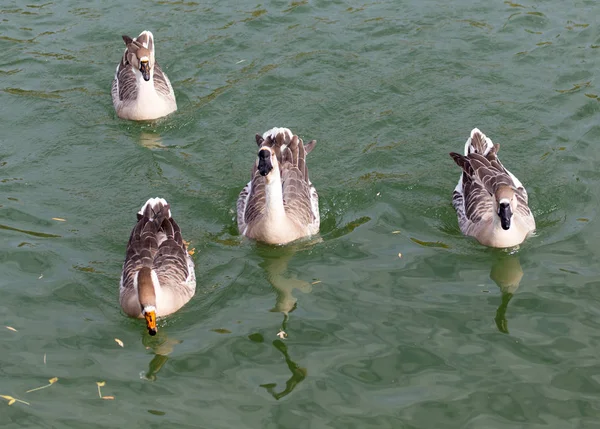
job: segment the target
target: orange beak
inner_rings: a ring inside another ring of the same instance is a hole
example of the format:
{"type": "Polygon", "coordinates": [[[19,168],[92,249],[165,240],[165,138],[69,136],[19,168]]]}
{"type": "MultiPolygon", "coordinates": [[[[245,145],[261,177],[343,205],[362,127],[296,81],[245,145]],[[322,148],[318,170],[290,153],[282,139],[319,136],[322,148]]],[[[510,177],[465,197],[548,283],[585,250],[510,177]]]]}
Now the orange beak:
{"type": "Polygon", "coordinates": [[[156,335],[157,331],[156,320],[156,315],[155,311],[149,311],[144,314],[148,331],[151,336],[152,336],[156,335]]]}

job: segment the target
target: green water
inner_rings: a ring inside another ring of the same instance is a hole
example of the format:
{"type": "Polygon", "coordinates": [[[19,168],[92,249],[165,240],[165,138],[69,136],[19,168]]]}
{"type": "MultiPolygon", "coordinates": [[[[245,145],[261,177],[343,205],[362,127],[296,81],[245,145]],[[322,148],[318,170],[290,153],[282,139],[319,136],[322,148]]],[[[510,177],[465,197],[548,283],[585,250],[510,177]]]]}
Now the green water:
{"type": "Polygon", "coordinates": [[[410,2],[271,1],[264,3],[223,1],[70,2],[5,2],[0,7],[0,294],[0,392],[31,404],[0,402],[0,425],[4,428],[554,428],[600,428],[600,243],[598,148],[599,135],[599,2],[414,1],[410,2]],[[254,133],[285,125],[306,140],[318,140],[307,165],[320,196],[322,240],[283,249],[257,245],[238,236],[234,210],[238,193],[247,182],[255,155],[254,133]],[[141,321],[126,318],[118,305],[118,284],[127,240],[140,205],[153,196],[165,197],[195,252],[197,295],[179,312],[161,321],[159,336],[150,340],[141,321]],[[472,128],[477,126],[501,146],[500,159],[527,187],[539,232],[512,254],[483,248],[460,234],[450,196],[460,174],[447,152],[461,150],[472,128]],[[110,96],[110,83],[123,49],[121,34],[135,36],[145,29],[153,31],[160,63],[172,81],[180,108],[174,115],[153,123],[132,123],[116,118],[110,96]],[[46,389],[25,393],[55,377],[59,380],[46,389]],[[289,338],[276,337],[283,324],[289,338]]]}

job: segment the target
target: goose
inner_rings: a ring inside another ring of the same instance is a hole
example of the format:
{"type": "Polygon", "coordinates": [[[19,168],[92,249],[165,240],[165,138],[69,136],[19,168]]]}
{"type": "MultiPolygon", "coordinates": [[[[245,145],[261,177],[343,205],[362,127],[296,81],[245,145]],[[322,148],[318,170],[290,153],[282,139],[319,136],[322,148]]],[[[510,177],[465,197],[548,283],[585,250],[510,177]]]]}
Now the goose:
{"type": "Polygon", "coordinates": [[[515,247],[535,232],[535,221],[532,213],[528,206],[528,195],[522,183],[509,171],[504,167],[498,158],[499,144],[494,145],[489,137],[475,127],[465,145],[465,156],[453,152],[449,154],[463,171],[453,193],[452,202],[457,213],[459,225],[463,234],[475,237],[482,245],[499,248],[515,247]]]}
{"type": "Polygon", "coordinates": [[[155,51],[153,35],[150,31],[144,31],[135,39],[125,35],[122,36],[126,46],[121,60],[116,69],[111,91],[113,104],[117,114],[120,118],[132,120],[152,120],[168,115],[177,109],[176,101],[172,86],[167,76],[155,60],[155,51]]]}
{"type": "Polygon", "coordinates": [[[237,202],[237,221],[240,234],[250,238],[270,244],[283,245],[298,239],[318,234],[320,222],[317,191],[309,179],[305,156],[315,147],[315,139],[304,145],[302,140],[288,129],[275,127],[261,135],[256,134],[256,142],[258,146],[258,155],[253,167],[251,179],[241,192],[237,202]]]}
{"type": "Polygon", "coordinates": [[[171,216],[170,205],[163,198],[150,198],[137,214],[137,222],[131,233],[127,247],[120,283],[120,306],[129,317],[145,318],[149,335],[157,334],[156,318],[168,315],[178,310],[190,300],[195,293],[196,283],[193,261],[188,253],[178,225],[171,216]]]}

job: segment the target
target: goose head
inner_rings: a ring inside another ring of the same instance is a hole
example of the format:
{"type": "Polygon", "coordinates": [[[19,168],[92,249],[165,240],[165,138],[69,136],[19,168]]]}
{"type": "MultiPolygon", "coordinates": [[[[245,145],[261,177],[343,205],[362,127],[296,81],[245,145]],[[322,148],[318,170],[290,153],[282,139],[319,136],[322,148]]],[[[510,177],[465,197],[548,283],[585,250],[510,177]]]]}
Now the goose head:
{"type": "Polygon", "coordinates": [[[257,171],[264,177],[269,184],[273,178],[275,174],[278,174],[279,169],[277,157],[275,152],[271,147],[263,146],[259,148],[258,155],[257,171]]]}
{"type": "Polygon", "coordinates": [[[151,77],[151,72],[153,69],[155,60],[153,50],[149,49],[144,46],[140,47],[139,43],[134,43],[134,40],[128,36],[122,36],[127,48],[127,52],[126,57],[130,64],[141,73],[142,76],[145,81],[149,81],[151,77]]]}
{"type": "Polygon", "coordinates": [[[495,193],[496,208],[496,212],[500,219],[501,226],[503,230],[510,230],[512,218],[518,204],[515,194],[515,190],[513,187],[506,185],[500,185],[495,193]]]}
{"type": "Polygon", "coordinates": [[[149,50],[145,48],[139,48],[136,53],[136,57],[139,63],[139,70],[143,77],[145,81],[150,81],[150,72],[154,66],[153,59],[149,50]]]}

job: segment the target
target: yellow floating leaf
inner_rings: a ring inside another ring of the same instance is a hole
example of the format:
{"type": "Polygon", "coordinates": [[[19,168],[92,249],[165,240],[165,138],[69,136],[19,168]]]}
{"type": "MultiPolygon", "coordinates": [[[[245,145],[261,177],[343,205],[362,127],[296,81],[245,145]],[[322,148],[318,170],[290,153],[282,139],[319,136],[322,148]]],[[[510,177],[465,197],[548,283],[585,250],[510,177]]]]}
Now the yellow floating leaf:
{"type": "Polygon", "coordinates": [[[402,256],[402,254],[400,253],[398,253],[398,257],[401,258],[402,256]]]}
{"type": "Polygon", "coordinates": [[[193,249],[189,249],[188,252],[189,255],[192,256],[195,254],[195,248],[191,248],[193,249]]]}
{"type": "Polygon", "coordinates": [[[53,217],[52,220],[63,222],[66,222],[66,219],[55,217],[53,217]]]}
{"type": "Polygon", "coordinates": [[[115,399],[114,396],[102,396],[101,398],[104,400],[113,400],[115,399]]]}
{"type": "Polygon", "coordinates": [[[16,329],[10,326],[6,326],[7,329],[12,331],[14,332],[18,332],[16,329]]]}
{"type": "Polygon", "coordinates": [[[46,385],[26,391],[26,393],[30,393],[31,392],[36,391],[49,387],[58,381],[58,377],[54,377],[50,379],[49,378],[49,383],[50,384],[46,385]]]}
{"type": "Polygon", "coordinates": [[[391,232],[393,233],[391,234],[398,234],[402,232],[400,230],[396,230],[391,232]]]}
{"type": "Polygon", "coordinates": [[[318,280],[311,283],[313,285],[321,283],[323,281],[318,280]]]}
{"type": "Polygon", "coordinates": [[[100,387],[106,386],[104,385],[106,384],[105,381],[101,381],[103,382],[96,382],[96,384],[100,387]]]}
{"type": "Polygon", "coordinates": [[[30,403],[23,401],[19,399],[13,398],[12,396],[6,395],[0,395],[0,397],[1,397],[7,400],[9,406],[13,404],[18,401],[18,402],[23,403],[27,405],[30,405],[30,403]]]}
{"type": "Polygon", "coordinates": [[[116,338],[114,339],[117,344],[121,347],[124,347],[124,345],[123,341],[119,340],[121,339],[116,338]]]}

